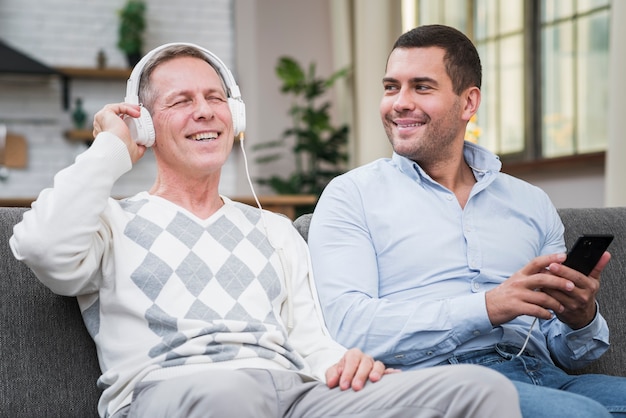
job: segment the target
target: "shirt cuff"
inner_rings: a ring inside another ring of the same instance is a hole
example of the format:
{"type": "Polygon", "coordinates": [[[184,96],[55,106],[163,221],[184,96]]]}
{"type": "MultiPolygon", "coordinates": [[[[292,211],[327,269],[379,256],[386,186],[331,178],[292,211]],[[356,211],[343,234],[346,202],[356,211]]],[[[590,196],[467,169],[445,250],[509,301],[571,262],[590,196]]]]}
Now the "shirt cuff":
{"type": "Polygon", "coordinates": [[[490,333],[494,329],[490,321],[488,315],[486,305],[485,293],[481,292],[457,298],[450,300],[450,316],[452,320],[452,329],[458,330],[457,338],[461,344],[473,338],[490,333]]]}
{"type": "Polygon", "coordinates": [[[608,345],[609,339],[609,332],[607,323],[600,313],[599,306],[596,300],[596,313],[594,318],[589,324],[582,328],[574,330],[562,322],[562,331],[567,346],[575,355],[587,352],[591,347],[596,345],[598,340],[608,345]]]}

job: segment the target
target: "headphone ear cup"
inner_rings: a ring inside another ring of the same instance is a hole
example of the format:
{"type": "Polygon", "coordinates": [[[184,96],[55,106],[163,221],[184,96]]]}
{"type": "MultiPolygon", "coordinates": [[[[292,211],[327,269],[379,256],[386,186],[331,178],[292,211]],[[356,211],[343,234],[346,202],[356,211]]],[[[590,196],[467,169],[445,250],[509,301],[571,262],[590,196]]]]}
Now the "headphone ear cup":
{"type": "Polygon", "coordinates": [[[141,106],[141,113],[138,118],[126,117],[125,122],[129,129],[131,137],[137,144],[146,146],[147,147],[151,147],[155,141],[155,131],[152,119],[150,113],[145,107],[141,106]]]}
{"type": "Polygon", "coordinates": [[[244,102],[240,99],[228,98],[228,101],[233,121],[233,127],[235,136],[236,136],[245,131],[246,124],[245,113],[245,106],[244,102]]]}

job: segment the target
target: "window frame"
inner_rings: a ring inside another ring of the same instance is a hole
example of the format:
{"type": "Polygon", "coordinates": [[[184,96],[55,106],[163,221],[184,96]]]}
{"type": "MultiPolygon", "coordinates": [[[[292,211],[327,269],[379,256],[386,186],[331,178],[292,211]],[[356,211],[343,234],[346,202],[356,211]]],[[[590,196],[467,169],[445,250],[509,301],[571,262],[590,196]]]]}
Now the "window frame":
{"type": "MultiPolygon", "coordinates": [[[[522,54],[523,92],[524,128],[523,149],[519,152],[506,154],[497,152],[503,162],[503,168],[515,172],[524,172],[534,168],[545,170],[551,165],[561,168],[583,165],[604,163],[605,151],[586,152],[580,153],[576,142],[573,148],[573,153],[561,156],[544,157],[543,150],[543,112],[544,92],[542,91],[543,75],[542,53],[537,51],[542,51],[542,38],[546,27],[556,24],[552,21],[545,23],[541,20],[542,0],[523,0],[523,50],[522,54]]],[[[573,0],[574,14],[556,19],[558,22],[571,21],[575,27],[581,18],[606,10],[610,12],[612,0],[607,0],[606,4],[593,6],[582,12],[577,11],[578,0],[573,0]]],[[[466,24],[467,29],[465,33],[475,42],[474,28],[476,23],[475,8],[477,0],[466,0],[466,13],[468,17],[466,24]]],[[[415,22],[420,22],[420,0],[413,0],[415,4],[415,22]]],[[[577,142],[574,132],[572,140],[577,142]]],[[[440,15],[440,22],[446,23],[440,15]]],[[[577,54],[579,49],[577,43],[576,48],[577,54]]],[[[574,66],[580,65],[575,61],[574,66]]],[[[575,95],[580,95],[576,90],[575,95]]],[[[496,94],[501,95],[499,90],[496,94]]]]}

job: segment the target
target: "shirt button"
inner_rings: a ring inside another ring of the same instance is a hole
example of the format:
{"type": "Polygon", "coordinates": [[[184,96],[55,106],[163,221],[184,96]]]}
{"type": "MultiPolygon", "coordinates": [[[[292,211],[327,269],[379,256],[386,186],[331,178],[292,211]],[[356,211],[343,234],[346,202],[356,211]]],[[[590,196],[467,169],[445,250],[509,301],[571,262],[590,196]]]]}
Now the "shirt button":
{"type": "Polygon", "coordinates": [[[480,284],[478,283],[473,283],[472,286],[474,290],[479,290],[480,288],[480,284]]]}
{"type": "Polygon", "coordinates": [[[478,336],[480,335],[480,331],[476,330],[474,330],[473,333],[474,336],[478,336]]]}

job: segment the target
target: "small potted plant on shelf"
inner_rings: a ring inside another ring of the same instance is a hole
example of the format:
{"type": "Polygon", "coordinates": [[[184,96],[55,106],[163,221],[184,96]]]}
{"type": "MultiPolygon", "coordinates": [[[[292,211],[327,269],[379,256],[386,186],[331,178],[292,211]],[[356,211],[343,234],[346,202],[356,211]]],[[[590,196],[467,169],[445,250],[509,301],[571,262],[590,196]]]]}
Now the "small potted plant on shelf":
{"type": "Polygon", "coordinates": [[[122,9],[118,10],[119,16],[119,36],[117,45],[125,54],[127,58],[129,66],[132,67],[139,61],[142,55],[143,43],[143,34],[146,26],[145,17],[146,6],[144,2],[140,0],[128,0],[122,9]]]}

